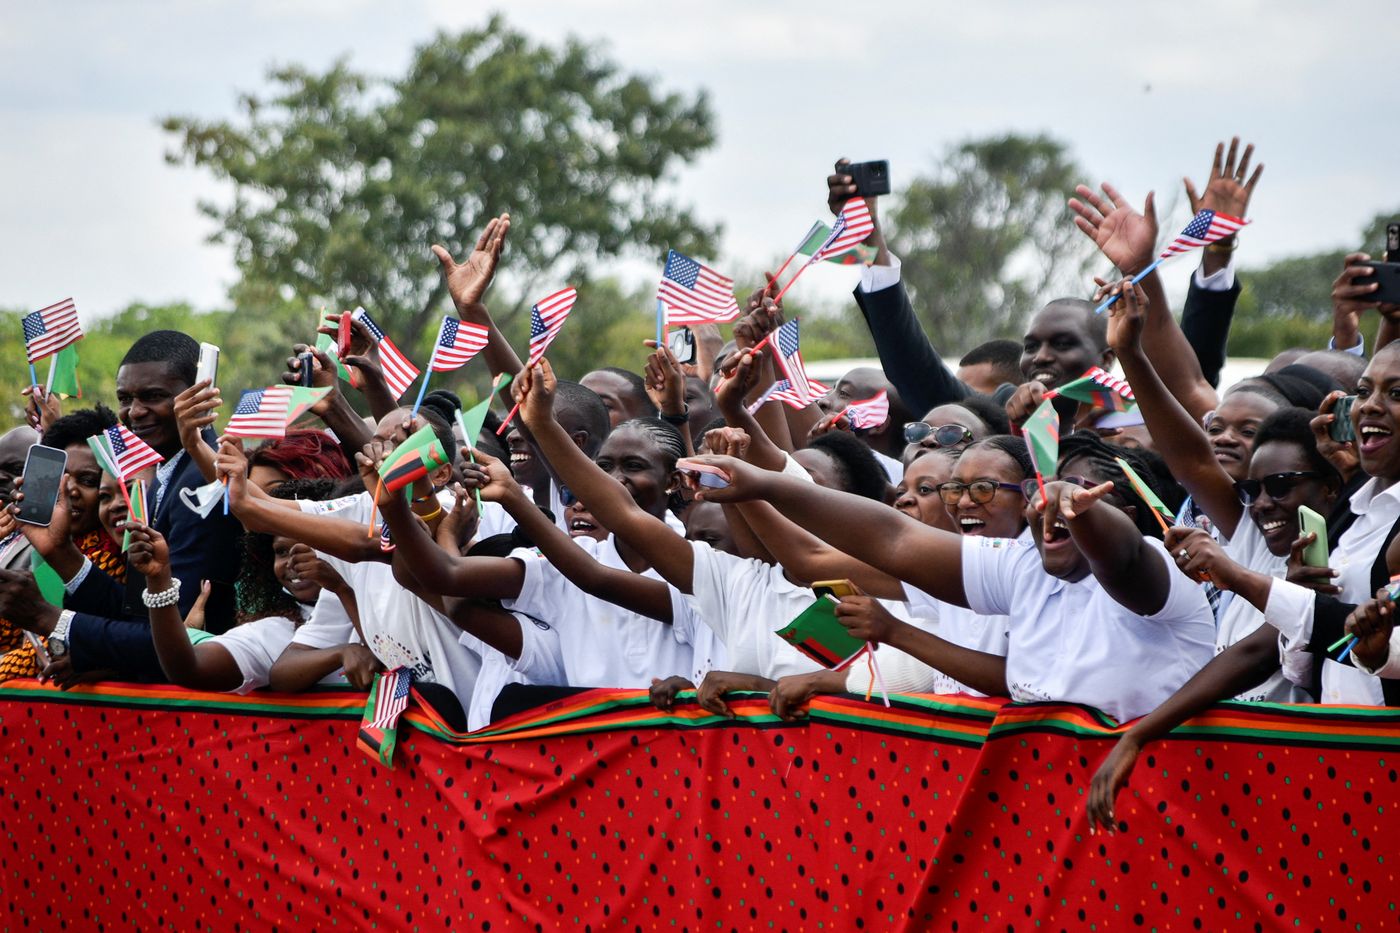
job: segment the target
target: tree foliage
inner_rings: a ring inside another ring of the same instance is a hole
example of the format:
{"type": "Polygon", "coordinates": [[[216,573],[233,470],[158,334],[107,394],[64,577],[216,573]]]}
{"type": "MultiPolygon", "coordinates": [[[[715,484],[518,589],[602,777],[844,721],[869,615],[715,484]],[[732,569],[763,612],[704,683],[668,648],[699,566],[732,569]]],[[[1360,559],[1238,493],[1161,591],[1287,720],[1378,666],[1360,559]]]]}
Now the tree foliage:
{"type": "Polygon", "coordinates": [[[664,196],[672,170],[714,144],[713,116],[706,96],[662,92],[644,77],[627,74],[592,47],[571,38],[558,48],[536,44],[494,16],[483,28],[437,38],[417,50],[405,76],[391,81],[354,72],[344,60],[320,74],[296,66],[272,70],[268,96],[244,95],[236,122],[172,116],[162,124],[177,140],[168,160],[202,167],[233,187],[228,204],[204,202],[200,209],[219,224],[213,240],[232,244],[241,279],[234,302],[271,295],[308,306],[367,307],[404,345],[426,351],[447,298],[428,246],[438,241],[454,251],[468,247],[488,217],[510,210],[513,221],[508,266],[519,302],[511,309],[497,301],[504,328],[544,288],[587,281],[600,260],[630,252],[659,255],[668,245],[700,256],[711,252],[718,233],[664,196]]]}
{"type": "Polygon", "coordinates": [[[1045,136],[1011,135],[968,141],[952,146],[929,174],[915,178],[888,213],[888,237],[903,263],[903,276],[926,331],[938,347],[966,349],[993,337],[1020,337],[1026,317],[1054,296],[1085,292],[1087,262],[1094,249],[1074,226],[1066,200],[1084,177],[1061,142],[1045,136]]]}

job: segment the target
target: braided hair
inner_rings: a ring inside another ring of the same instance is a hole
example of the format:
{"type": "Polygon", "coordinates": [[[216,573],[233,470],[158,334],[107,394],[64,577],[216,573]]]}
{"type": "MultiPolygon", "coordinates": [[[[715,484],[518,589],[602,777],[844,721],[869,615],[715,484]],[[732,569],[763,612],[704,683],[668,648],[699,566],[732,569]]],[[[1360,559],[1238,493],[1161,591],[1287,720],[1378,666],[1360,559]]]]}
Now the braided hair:
{"type": "MultiPolygon", "coordinates": [[[[246,533],[241,540],[241,561],[235,583],[236,625],[273,616],[284,616],[296,621],[301,617],[299,604],[282,586],[275,576],[274,568],[273,535],[264,533],[246,533]]],[[[294,500],[303,499],[321,501],[331,498],[336,488],[336,480],[329,477],[291,479],[268,494],[275,498],[294,500]]]]}
{"type": "Polygon", "coordinates": [[[1093,431],[1080,430],[1060,440],[1058,473],[1064,473],[1064,464],[1075,460],[1084,462],[1091,467],[1095,475],[1091,478],[1101,482],[1111,480],[1115,483],[1113,493],[1119,495],[1124,504],[1136,507],[1132,517],[1142,535],[1161,539],[1161,527],[1152,516],[1153,509],[1127,480],[1115,459],[1125,460],[1143,482],[1174,514],[1184,501],[1185,493],[1172,477],[1161,457],[1148,451],[1108,444],[1093,431]]]}

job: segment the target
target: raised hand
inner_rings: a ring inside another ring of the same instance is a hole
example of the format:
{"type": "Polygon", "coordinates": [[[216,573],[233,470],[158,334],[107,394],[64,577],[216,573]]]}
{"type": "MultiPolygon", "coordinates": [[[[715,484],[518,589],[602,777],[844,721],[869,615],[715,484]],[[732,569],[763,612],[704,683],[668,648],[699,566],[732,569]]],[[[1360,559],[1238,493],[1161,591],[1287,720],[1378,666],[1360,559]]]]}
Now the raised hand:
{"type": "Polygon", "coordinates": [[[1004,409],[1010,422],[1018,428],[1023,425],[1043,402],[1046,389],[1045,385],[1037,381],[1032,381],[1019,386],[1005,404],[1004,409]]]}
{"type": "Polygon", "coordinates": [[[453,507],[438,523],[435,535],[435,543],[447,553],[455,555],[460,554],[462,550],[461,542],[470,540],[475,534],[479,518],[474,499],[461,483],[454,483],[451,487],[454,497],[453,507]]]}
{"type": "Polygon", "coordinates": [[[755,346],[784,323],[784,319],[781,306],[771,298],[765,296],[755,308],[734,324],[733,337],[738,351],[749,349],[755,346]]]}
{"type": "Polygon", "coordinates": [[[1114,481],[1107,481],[1089,489],[1067,482],[1056,480],[1045,482],[1044,496],[1036,495],[1035,507],[1043,513],[1043,534],[1047,542],[1052,540],[1055,523],[1062,518],[1067,522],[1071,522],[1088,511],[1105,495],[1114,489],[1114,481]]]}
{"type": "Polygon", "coordinates": [[[226,483],[231,508],[240,505],[246,493],[248,464],[244,453],[241,438],[226,436],[220,437],[220,444],[215,460],[215,469],[217,478],[226,483]]]}
{"type": "Polygon", "coordinates": [[[746,350],[729,356],[724,369],[724,377],[715,388],[716,404],[720,412],[737,412],[750,392],[757,388],[762,376],[763,350],[753,351],[746,350]]]}
{"type": "Polygon", "coordinates": [[[23,388],[20,393],[27,397],[25,416],[29,426],[42,434],[62,415],[62,406],[60,396],[48,393],[43,386],[34,385],[23,388]]]}
{"type": "Polygon", "coordinates": [[[1376,591],[1375,598],[1361,603],[1345,620],[1345,631],[1358,639],[1353,649],[1353,656],[1373,670],[1384,666],[1389,659],[1391,635],[1395,624],[1394,603],[1385,586],[1376,591]]]}
{"type": "Polygon", "coordinates": [[[1303,551],[1317,540],[1314,532],[1305,532],[1295,539],[1290,548],[1286,577],[1288,581],[1326,595],[1336,596],[1340,594],[1340,588],[1331,582],[1339,573],[1329,567],[1313,567],[1304,563],[1303,551]]]}
{"type": "Polygon", "coordinates": [[[69,503],[69,485],[72,480],[68,473],[60,476],[58,493],[48,526],[41,526],[18,521],[17,517],[25,497],[23,490],[23,477],[15,478],[11,504],[6,508],[15,518],[18,529],[35,549],[43,556],[51,560],[60,548],[70,546],[71,530],[71,513],[69,503]]]}
{"type": "Polygon", "coordinates": [[[328,562],[318,556],[314,549],[303,543],[296,543],[289,552],[288,570],[293,581],[305,581],[334,592],[341,592],[346,586],[344,579],[328,562]]]}
{"type": "Polygon", "coordinates": [[[685,377],[678,362],[666,346],[657,347],[654,340],[647,340],[645,344],[656,348],[648,357],[645,366],[645,386],[648,397],[662,414],[678,416],[685,412],[685,377]]]}
{"type": "Polygon", "coordinates": [[[862,595],[842,597],[835,611],[837,619],[853,637],[869,642],[887,643],[900,621],[894,617],[874,598],[862,595]]]}
{"type": "Polygon", "coordinates": [[[1148,193],[1141,213],[1137,212],[1111,183],[1103,182],[1101,188],[1107,200],[1085,185],[1076,186],[1076,192],[1083,200],[1072,198],[1067,202],[1076,215],[1074,220],[1077,227],[1096,244],[1113,265],[1126,275],[1134,275],[1153,261],[1158,230],[1153,193],[1148,193]]]}
{"type": "Polygon", "coordinates": [[[541,359],[538,363],[526,370],[513,385],[512,390],[515,400],[520,406],[520,415],[526,425],[532,428],[546,423],[553,419],[553,402],[557,387],[557,382],[550,363],[545,359],[541,359]]]}
{"type": "Polygon", "coordinates": [[[1326,396],[1319,407],[1319,414],[1310,420],[1310,425],[1318,451],[1324,457],[1337,469],[1344,481],[1349,481],[1359,469],[1359,455],[1354,441],[1337,441],[1331,435],[1329,428],[1336,420],[1335,408],[1338,401],[1346,395],[1342,391],[1333,391],[1326,396]]]}
{"type": "Polygon", "coordinates": [[[510,471],[508,464],[480,450],[473,450],[473,455],[476,459],[476,464],[482,474],[481,481],[482,498],[488,501],[502,502],[513,498],[523,498],[525,494],[510,471]]]}
{"type": "MultiPolygon", "coordinates": [[[[849,159],[844,157],[836,161],[833,173],[827,177],[827,194],[828,206],[833,215],[839,214],[846,202],[856,195],[857,189],[852,176],[846,173],[846,169],[851,163],[849,159]]],[[[877,213],[878,197],[868,197],[864,199],[872,218],[876,222],[878,231],[878,220],[877,213]]],[[[872,234],[865,242],[871,242],[876,234],[872,234]]]]}
{"type": "Polygon", "coordinates": [[[186,628],[202,631],[206,629],[206,607],[212,591],[212,586],[210,580],[202,580],[200,591],[189,611],[184,618],[186,628]]]}
{"type": "Polygon", "coordinates": [[[388,441],[375,439],[364,445],[361,451],[356,453],[355,460],[363,483],[367,491],[377,492],[375,504],[381,508],[399,495],[384,488],[378,470],[396,445],[388,441]]]}
{"type": "Polygon", "coordinates": [[[1170,527],[1164,537],[1164,545],[1180,570],[1187,576],[1197,580],[1214,582],[1223,589],[1233,589],[1232,582],[1235,578],[1234,570],[1239,569],[1239,565],[1229,558],[1222,547],[1208,531],[1202,528],[1189,528],[1182,526],[1170,527]]]}
{"type": "Polygon", "coordinates": [[[445,282],[460,316],[479,305],[494,276],[511,224],[510,215],[505,213],[490,220],[479,236],[473,250],[464,262],[457,264],[443,245],[432,245],[432,251],[440,263],[445,282]]]}
{"type": "Polygon", "coordinates": [[[705,455],[689,459],[720,468],[730,484],[720,489],[695,485],[697,500],[723,502],[749,501],[767,498],[767,478],[771,475],[769,471],[761,469],[727,456],[705,455]]]}
{"type": "Polygon", "coordinates": [[[745,459],[750,445],[750,438],[746,431],[739,428],[725,427],[711,430],[704,436],[704,446],[713,454],[741,459],[745,459]]]}
{"type": "Polygon", "coordinates": [[[148,525],[134,521],[128,521],[125,530],[129,533],[131,542],[127,552],[128,560],[133,570],[149,579],[168,573],[170,562],[169,549],[165,538],[148,525]]]}
{"type": "Polygon", "coordinates": [[[1121,298],[1110,306],[1107,328],[1108,343],[1120,356],[1139,349],[1149,306],[1149,300],[1140,285],[1136,285],[1126,278],[1117,283],[1109,283],[1096,277],[1095,281],[1099,287],[1093,300],[1096,305],[1109,296],[1117,295],[1121,298]]]}
{"type": "Polygon", "coordinates": [[[202,445],[201,432],[216,421],[218,410],[222,404],[220,390],[212,386],[209,379],[198,382],[176,396],[173,402],[173,408],[182,445],[187,450],[197,444],[202,445]]]}
{"type": "Polygon", "coordinates": [[[1182,179],[1193,215],[1203,209],[1209,209],[1242,219],[1246,217],[1248,205],[1264,167],[1262,163],[1256,166],[1252,175],[1247,174],[1254,149],[1253,144],[1248,144],[1238,162],[1236,158],[1240,141],[1238,137],[1232,137],[1227,155],[1223,141],[1217,145],[1204,192],[1200,195],[1189,177],[1182,179]]]}

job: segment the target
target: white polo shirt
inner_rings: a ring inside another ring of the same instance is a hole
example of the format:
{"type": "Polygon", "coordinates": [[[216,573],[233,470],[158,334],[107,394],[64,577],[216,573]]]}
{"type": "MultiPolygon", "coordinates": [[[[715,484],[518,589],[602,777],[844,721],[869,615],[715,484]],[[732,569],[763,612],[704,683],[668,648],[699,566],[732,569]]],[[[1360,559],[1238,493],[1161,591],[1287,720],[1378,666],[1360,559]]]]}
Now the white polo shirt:
{"type": "MultiPolygon", "coordinates": [[[[1262,533],[1246,509],[1237,525],[1234,536],[1224,546],[1225,553],[1238,564],[1252,571],[1277,578],[1285,577],[1288,558],[1274,555],[1268,548],[1262,533]]],[[[1265,616],[1246,599],[1235,594],[1223,594],[1230,599],[1219,615],[1214,650],[1217,655],[1255,631],[1265,622],[1265,616]]],[[[1254,702],[1305,703],[1311,701],[1307,692],[1290,681],[1281,669],[1276,671],[1263,683],[1234,697],[1237,701],[1254,702]]]]}
{"type": "Polygon", "coordinates": [[[522,650],[519,659],[511,658],[466,631],[459,636],[461,643],[482,659],[482,666],[475,685],[468,717],[468,731],[480,730],[490,724],[493,706],[501,690],[509,683],[540,685],[564,685],[566,681],[557,633],[547,624],[518,613],[512,613],[521,628],[522,650]]]}
{"type": "Polygon", "coordinates": [[[1138,616],[1114,601],[1091,574],[1074,584],[1046,574],[1037,549],[1002,539],[975,537],[963,539],[962,562],[964,587],[970,608],[982,614],[1010,616],[1011,625],[1007,656],[1007,679],[1012,700],[1080,703],[1095,707],[1122,723],[1154,710],[1212,658],[1215,625],[1209,604],[1199,585],[1180,573],[1157,539],[1144,539],[1167,568],[1171,587],[1162,610],[1150,616],[1138,616]]]}

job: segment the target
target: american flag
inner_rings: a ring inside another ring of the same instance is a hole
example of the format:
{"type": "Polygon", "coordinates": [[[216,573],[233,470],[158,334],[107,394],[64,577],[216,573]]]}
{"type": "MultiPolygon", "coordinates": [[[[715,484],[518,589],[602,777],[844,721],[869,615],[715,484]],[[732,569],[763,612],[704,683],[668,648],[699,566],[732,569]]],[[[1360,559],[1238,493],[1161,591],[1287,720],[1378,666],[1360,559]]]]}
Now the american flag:
{"type": "Polygon", "coordinates": [[[377,691],[373,717],[367,725],[371,728],[389,729],[394,727],[399,717],[408,705],[412,675],[411,669],[404,667],[398,667],[378,675],[376,686],[377,691]]]}
{"type": "Polygon", "coordinates": [[[420,374],[420,370],[404,355],[362,307],[357,307],[351,316],[365,325],[378,344],[380,361],[385,378],[392,395],[397,399],[403,395],[420,374]]]}
{"type": "Polygon", "coordinates": [[[84,336],[79,323],[75,303],[69,298],[24,316],[22,320],[22,327],[28,360],[31,364],[68,346],[84,336]]]}
{"type": "Polygon", "coordinates": [[[285,437],[292,387],[280,385],[263,389],[249,390],[243,392],[225,429],[226,434],[239,437],[276,438],[285,437]]]}
{"type": "Polygon", "coordinates": [[[733,321],[741,314],[733,290],[733,280],[674,250],[669,250],[656,297],[666,305],[666,320],[668,324],[726,323],[733,321]]]}
{"type": "Polygon", "coordinates": [[[120,481],[148,466],[162,463],[165,459],[151,447],[141,440],[123,425],[119,424],[104,431],[90,440],[90,447],[93,441],[97,441],[110,456],[106,465],[116,470],[116,478],[120,481]]]}
{"type": "Polygon", "coordinates": [[[534,305],[531,310],[530,333],[530,346],[526,368],[534,365],[544,356],[549,346],[560,331],[577,299],[577,291],[570,286],[543,299],[534,305]]]}
{"type": "Polygon", "coordinates": [[[831,233],[824,242],[808,260],[808,265],[839,255],[855,248],[874,231],[874,223],[863,198],[853,198],[848,200],[834,222],[831,233]]]}
{"type": "Polygon", "coordinates": [[[489,327],[462,321],[450,316],[444,315],[430,366],[432,372],[447,372],[463,366],[485,347],[488,341],[489,327]]]}
{"type": "Polygon", "coordinates": [[[889,420],[889,403],[887,390],[881,390],[871,398],[850,403],[842,414],[848,419],[851,428],[861,430],[879,428],[889,420]]]}
{"type": "Polygon", "coordinates": [[[786,378],[776,382],[748,408],[751,415],[769,400],[782,402],[795,409],[801,410],[829,392],[829,387],[815,379],[809,379],[810,397],[803,397],[798,394],[786,378]]]}
{"type": "Polygon", "coordinates": [[[774,344],[778,350],[777,360],[791,386],[792,391],[798,396],[809,400],[820,396],[814,396],[811,383],[807,376],[800,351],[799,334],[799,321],[796,319],[782,324],[774,334],[774,344]]]}
{"type": "Polygon", "coordinates": [[[1226,237],[1232,235],[1248,223],[1247,221],[1207,209],[1200,210],[1182,232],[1165,249],[1159,257],[1159,261],[1199,248],[1226,237]]]}

